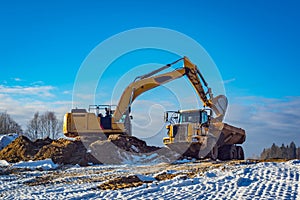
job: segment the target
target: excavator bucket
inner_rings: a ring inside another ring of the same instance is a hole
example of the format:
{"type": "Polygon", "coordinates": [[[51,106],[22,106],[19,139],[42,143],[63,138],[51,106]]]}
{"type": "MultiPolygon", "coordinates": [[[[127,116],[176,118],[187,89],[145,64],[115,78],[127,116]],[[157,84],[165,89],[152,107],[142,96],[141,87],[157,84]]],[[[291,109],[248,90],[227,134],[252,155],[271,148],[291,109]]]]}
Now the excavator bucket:
{"type": "Polygon", "coordinates": [[[226,96],[224,95],[218,95],[218,96],[212,99],[212,109],[216,116],[215,117],[218,121],[222,122],[225,115],[228,104],[228,101],[226,96]]]}
{"type": "Polygon", "coordinates": [[[226,96],[222,95],[218,95],[218,96],[212,99],[212,105],[211,107],[215,115],[211,120],[208,133],[216,138],[216,140],[212,143],[214,143],[213,146],[214,146],[220,136],[221,132],[223,129],[224,125],[223,121],[226,111],[228,103],[226,96]]]}

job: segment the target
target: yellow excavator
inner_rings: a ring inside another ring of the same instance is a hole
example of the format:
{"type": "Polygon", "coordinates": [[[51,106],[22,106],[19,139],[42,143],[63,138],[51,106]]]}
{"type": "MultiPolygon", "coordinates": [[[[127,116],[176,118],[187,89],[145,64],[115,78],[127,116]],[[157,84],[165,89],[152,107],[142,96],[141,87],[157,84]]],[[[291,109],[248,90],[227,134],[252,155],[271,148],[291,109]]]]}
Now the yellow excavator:
{"type": "Polygon", "coordinates": [[[82,136],[100,136],[114,134],[124,134],[131,135],[131,126],[130,119],[131,105],[138,96],[147,91],[174,80],[187,76],[203,103],[205,109],[170,112],[166,112],[165,117],[165,121],[171,123],[167,126],[168,132],[168,137],[163,139],[164,144],[174,150],[184,155],[199,158],[205,157],[228,159],[243,159],[243,152],[241,148],[237,148],[235,144],[244,142],[245,138],[245,131],[227,124],[223,124],[222,122],[227,106],[227,99],[224,95],[220,95],[214,98],[212,92],[197,66],[190,61],[187,57],[183,57],[154,71],[138,77],[125,89],[117,105],[90,105],[88,112],[84,109],[72,109],[70,113],[66,113],[64,117],[63,131],[65,135],[69,137],[82,136]],[[168,68],[183,60],[183,67],[177,69],[170,72],[159,74],[158,73],[168,68]],[[222,153],[218,155],[219,150],[231,153],[222,153]],[[193,115],[195,119],[189,120],[193,115]]]}

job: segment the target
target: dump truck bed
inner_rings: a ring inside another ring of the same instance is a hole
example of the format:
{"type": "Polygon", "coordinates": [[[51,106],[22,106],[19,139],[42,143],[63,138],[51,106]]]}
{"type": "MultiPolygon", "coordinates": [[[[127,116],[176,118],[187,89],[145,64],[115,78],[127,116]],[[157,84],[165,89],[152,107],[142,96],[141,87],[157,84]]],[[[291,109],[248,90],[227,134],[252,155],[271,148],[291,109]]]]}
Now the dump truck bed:
{"type": "Polygon", "coordinates": [[[233,126],[226,123],[224,123],[224,127],[223,128],[222,133],[219,140],[219,145],[225,145],[240,144],[244,143],[244,142],[246,138],[246,134],[244,129],[233,126]]]}

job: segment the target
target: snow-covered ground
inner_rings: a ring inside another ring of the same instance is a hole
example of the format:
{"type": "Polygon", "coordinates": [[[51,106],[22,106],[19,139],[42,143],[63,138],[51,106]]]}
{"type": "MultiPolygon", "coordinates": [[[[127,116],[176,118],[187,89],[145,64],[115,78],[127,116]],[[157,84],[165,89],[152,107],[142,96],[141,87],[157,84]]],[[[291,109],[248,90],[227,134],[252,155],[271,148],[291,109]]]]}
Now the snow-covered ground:
{"type": "Polygon", "coordinates": [[[300,199],[300,160],[294,160],[285,162],[245,163],[238,164],[234,163],[223,163],[211,164],[207,162],[185,162],[181,164],[131,165],[102,165],[86,167],[73,166],[54,169],[58,166],[52,164],[51,160],[36,162],[30,162],[26,164],[31,170],[24,170],[26,163],[18,164],[13,165],[2,161],[2,170],[0,170],[0,199],[252,199],[300,199]],[[151,183],[145,183],[140,186],[116,190],[102,190],[98,188],[99,185],[117,177],[125,177],[130,175],[135,175],[143,181],[151,183]],[[173,178],[159,181],[153,178],[162,173],[169,174],[173,174],[173,178]],[[43,169],[51,169],[53,170],[43,171],[41,166],[48,166],[43,169]],[[20,171],[15,168],[22,168],[20,171]]]}
{"type": "Polygon", "coordinates": [[[0,135],[0,150],[1,150],[9,144],[18,137],[18,134],[14,133],[10,133],[12,134],[0,135]]]}

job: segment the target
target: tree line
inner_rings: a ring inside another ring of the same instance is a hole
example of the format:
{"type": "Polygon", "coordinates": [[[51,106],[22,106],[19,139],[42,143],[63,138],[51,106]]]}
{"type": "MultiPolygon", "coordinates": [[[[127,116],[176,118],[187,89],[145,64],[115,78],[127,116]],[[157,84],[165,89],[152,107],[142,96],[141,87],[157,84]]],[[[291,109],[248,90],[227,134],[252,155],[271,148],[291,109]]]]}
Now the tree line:
{"type": "Polygon", "coordinates": [[[293,141],[289,144],[291,145],[286,145],[286,147],[283,143],[280,147],[273,143],[271,147],[263,149],[263,150],[260,156],[261,159],[300,159],[300,147],[297,148],[295,143],[293,141]]]}
{"type": "Polygon", "coordinates": [[[1,112],[3,113],[0,113],[0,134],[14,133],[18,133],[18,134],[22,132],[21,126],[10,117],[10,115],[5,112],[1,112]]]}
{"type": "Polygon", "coordinates": [[[38,112],[34,113],[33,118],[27,123],[25,131],[22,130],[21,126],[10,117],[10,115],[5,112],[0,113],[0,134],[3,134],[16,133],[20,135],[23,135],[27,137],[32,140],[48,138],[47,137],[54,139],[57,139],[59,135],[62,131],[62,128],[63,122],[57,118],[54,112],[53,112],[48,111],[42,114],[38,112]]]}

